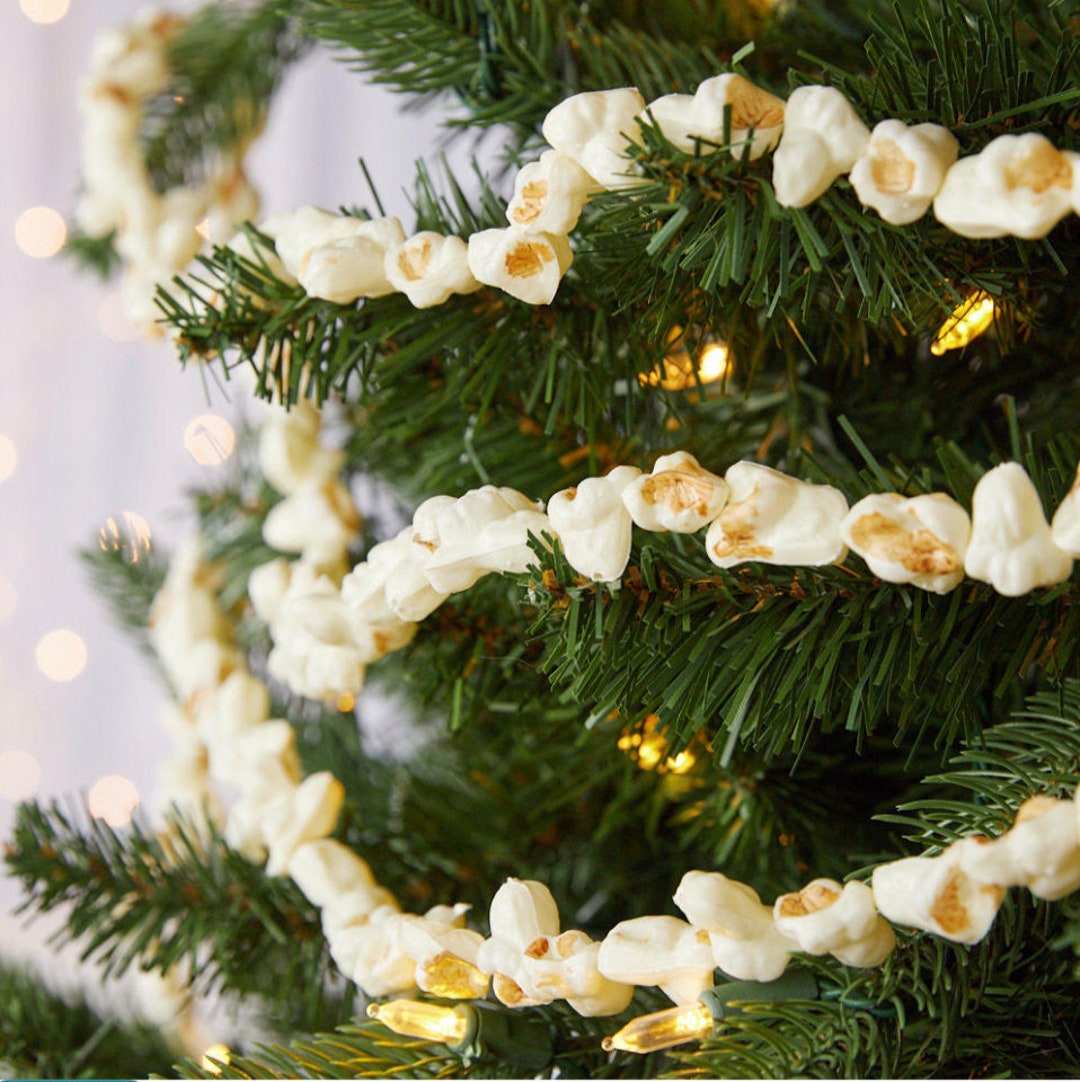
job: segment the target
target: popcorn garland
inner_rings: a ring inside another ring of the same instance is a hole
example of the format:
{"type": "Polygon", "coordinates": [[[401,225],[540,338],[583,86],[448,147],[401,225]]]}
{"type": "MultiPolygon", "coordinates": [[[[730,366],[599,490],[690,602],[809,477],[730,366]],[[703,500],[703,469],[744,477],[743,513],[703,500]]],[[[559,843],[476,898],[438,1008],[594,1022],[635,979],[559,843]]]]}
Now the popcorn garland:
{"type": "Polygon", "coordinates": [[[223,243],[235,234],[235,225],[258,214],[259,198],[243,171],[243,147],[234,147],[220,154],[202,186],[177,186],[161,194],[153,189],[138,140],[144,104],[166,90],[170,77],[167,52],[170,41],[185,26],[186,18],[149,8],[129,26],[107,30],[96,39],[91,52],[89,69],[80,86],[79,101],[84,123],[81,144],[81,191],[73,217],[88,236],[100,237],[116,231],[115,246],[125,265],[122,295],[127,316],[148,333],[160,334],[160,313],[155,304],[155,292],[187,268],[207,239],[223,243]]]}
{"type": "Polygon", "coordinates": [[[344,304],[400,291],[419,309],[441,304],[453,294],[468,294],[487,284],[532,305],[550,304],[574,256],[568,240],[588,199],[599,190],[630,191],[642,181],[625,153],[642,140],[640,125],[651,123],[685,153],[709,154],[725,146],[736,159],[773,153],[772,186],[780,206],[801,209],[818,199],[841,177],[847,175],[859,201],[893,225],[912,224],[931,210],[938,221],[956,234],[973,239],[1012,236],[1030,240],[1045,237],[1066,214],[1080,211],[1080,154],[1058,150],[1039,133],[998,136],[979,153],[958,160],[959,144],[945,127],[927,123],[909,126],[896,119],[883,120],[871,132],[839,89],[825,86],[800,86],[784,101],[729,72],[703,81],[693,95],[669,94],[647,104],[635,88],[587,92],[567,98],[548,113],[541,130],[551,148],[519,171],[507,212],[508,227],[481,231],[465,239],[425,231],[406,240],[397,217],[368,220],[334,215],[310,206],[271,218],[260,228],[273,239],[287,273],[311,295],[344,304]]]}
{"type": "MultiPolygon", "coordinates": [[[[585,1017],[617,1014],[628,1006],[635,986],[659,986],[677,1005],[691,1004],[713,984],[715,969],[736,980],[772,982],[784,975],[793,954],[832,955],[847,966],[874,967],[885,961],[896,945],[891,922],[971,945],[986,936],[1009,886],[1027,887],[1034,896],[1052,901],[1080,888],[1080,789],[1071,801],[1037,794],[1022,805],[1011,828],[998,838],[964,837],[936,856],[907,858],[876,866],[869,884],[818,879],[765,905],[753,889],[718,872],[690,871],[682,878],[673,900],[685,917],[645,916],[621,922],[600,941],[561,926],[555,900],[539,881],[509,879],[492,898],[487,938],[465,927],[466,905],[437,905],[421,915],[405,913],[364,861],[331,835],[343,805],[343,786],[328,771],[302,778],[291,724],[269,718],[269,693],[234,646],[231,622],[216,603],[216,573],[202,561],[196,541],[175,558],[151,615],[151,638],[183,702],[177,713],[188,739],[181,760],[204,765],[199,783],[172,796],[205,801],[210,777],[238,794],[224,815],[226,841],[275,875],[289,875],[320,913],[334,963],[371,998],[422,992],[451,999],[480,999],[490,991],[506,1006],[522,1007],[564,999],[585,1017]]],[[[526,539],[546,517],[519,493],[488,487],[456,500],[441,496],[422,506],[412,527],[380,547],[335,589],[356,515],[348,501],[327,502],[342,511],[336,524],[327,518],[296,546],[298,561],[266,564],[253,577],[253,604],[280,617],[296,598],[326,599],[332,614],[308,621],[316,652],[342,648],[327,631],[339,619],[367,629],[371,644],[401,636],[400,606],[415,619],[498,564],[520,569],[528,564],[526,539]],[[427,582],[401,553],[410,545],[421,549],[441,589],[427,582]],[[369,610],[361,621],[345,597],[367,599],[369,610]]],[[[689,454],[662,456],[650,476],[628,467],[590,499],[587,482],[564,500],[594,504],[590,529],[622,536],[622,516],[647,519],[651,528],[694,532],[720,507],[744,507],[727,521],[727,538],[743,530],[751,549],[762,511],[783,504],[802,523],[820,522],[820,505],[806,493],[818,488],[760,467],[726,481],[702,469],[689,454]]],[[[871,537],[873,556],[924,589],[937,589],[952,568],[961,510],[944,496],[903,498],[870,497],[841,517],[834,506],[819,553],[831,552],[837,537],[871,537]]],[[[341,457],[318,444],[318,413],[306,405],[288,413],[274,411],[263,430],[260,457],[267,475],[288,493],[281,506],[308,489],[332,484],[341,457]]],[[[1027,550],[1076,528],[1076,488],[1049,524],[1009,521],[1001,506],[1029,512],[1027,475],[1011,464],[987,474],[995,510],[981,526],[976,492],[976,531],[1027,550]]],[[[770,526],[766,537],[783,551],[796,533],[770,526]]],[[[583,558],[593,562],[600,549],[582,537],[583,558]]],[[[194,779],[198,769],[173,772],[194,779]]]]}

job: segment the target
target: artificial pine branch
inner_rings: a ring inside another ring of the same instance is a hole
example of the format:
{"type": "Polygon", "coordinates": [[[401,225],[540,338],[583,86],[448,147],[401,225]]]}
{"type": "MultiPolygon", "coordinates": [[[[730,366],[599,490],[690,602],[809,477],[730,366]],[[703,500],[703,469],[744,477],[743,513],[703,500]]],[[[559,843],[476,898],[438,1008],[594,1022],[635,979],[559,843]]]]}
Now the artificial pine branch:
{"type": "Polygon", "coordinates": [[[0,1071],[8,1078],[136,1078],[167,1069],[176,1055],[156,1029],[140,1023],[105,1019],[79,998],[54,994],[29,972],[0,965],[0,1071]]]}

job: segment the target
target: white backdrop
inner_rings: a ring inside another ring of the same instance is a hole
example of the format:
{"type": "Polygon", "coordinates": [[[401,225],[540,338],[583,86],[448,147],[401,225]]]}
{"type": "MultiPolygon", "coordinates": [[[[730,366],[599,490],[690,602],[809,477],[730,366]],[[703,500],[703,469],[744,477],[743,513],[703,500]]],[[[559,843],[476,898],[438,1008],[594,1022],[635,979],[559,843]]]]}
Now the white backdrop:
{"type": "MultiPolygon", "coordinates": [[[[169,549],[184,532],[177,516],[184,486],[221,467],[198,466],[183,446],[182,435],[191,418],[210,409],[229,417],[235,407],[214,390],[209,401],[197,372],[183,372],[166,346],[128,337],[116,323],[116,289],[77,273],[64,257],[30,258],[16,245],[14,223],[27,208],[44,205],[69,215],[76,193],[78,128],[76,89],[93,36],[102,26],[122,22],[143,5],[126,0],[73,0],[66,16],[51,25],[36,24],[19,7],[44,0],[7,0],[0,10],[0,144],[4,149],[0,188],[0,301],[4,329],[0,368],[0,452],[10,440],[17,454],[15,470],[0,483],[0,835],[9,833],[15,791],[34,782],[30,755],[41,771],[34,795],[43,798],[82,793],[107,774],[129,777],[152,807],[156,768],[170,744],[158,721],[162,693],[130,643],[111,626],[74,553],[94,541],[106,519],[132,510],[150,523],[154,544],[169,549]],[[36,667],[35,648],[43,635],[60,627],[75,632],[86,644],[87,662],[81,674],[66,682],[51,681],[36,667]]],[[[249,158],[251,178],[262,193],[265,214],[313,203],[329,208],[370,202],[356,159],[364,157],[388,212],[400,214],[408,232],[413,219],[403,192],[411,182],[415,157],[432,155],[439,137],[435,115],[401,114],[395,96],[368,85],[323,54],[309,58],[287,77],[263,139],[249,158]]],[[[32,955],[40,962],[47,921],[29,924],[9,912],[18,898],[15,882],[0,880],[0,949],[6,957],[32,955]]],[[[466,147],[451,156],[460,177],[468,176],[466,147]]]]}

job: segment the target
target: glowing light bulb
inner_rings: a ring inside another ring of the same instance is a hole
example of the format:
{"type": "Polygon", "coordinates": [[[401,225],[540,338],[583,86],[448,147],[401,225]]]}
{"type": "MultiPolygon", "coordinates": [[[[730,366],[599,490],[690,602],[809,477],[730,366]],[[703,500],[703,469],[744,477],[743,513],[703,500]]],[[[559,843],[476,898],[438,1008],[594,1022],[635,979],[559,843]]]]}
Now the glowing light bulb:
{"type": "Polygon", "coordinates": [[[676,325],[668,335],[668,352],[659,364],[651,372],[639,374],[639,383],[644,386],[658,386],[666,390],[684,390],[723,379],[730,371],[730,357],[728,347],[720,342],[709,342],[703,348],[694,362],[685,346],[685,335],[683,329],[676,325]]]}
{"type": "Polygon", "coordinates": [[[602,1046],[605,1051],[619,1050],[642,1054],[668,1048],[694,1040],[699,1040],[712,1032],[714,1025],[713,1015],[703,1003],[695,1002],[635,1018],[615,1034],[603,1039],[602,1046]]]}
{"type": "Polygon", "coordinates": [[[983,291],[977,291],[961,302],[946,322],[940,328],[930,346],[930,353],[939,356],[950,350],[962,348],[987,330],[993,321],[996,311],[995,302],[991,296],[983,291]]]}
{"type": "Polygon", "coordinates": [[[367,1014],[398,1034],[454,1045],[461,1044],[467,1040],[475,1026],[475,1015],[471,1008],[463,1005],[448,1007],[426,1002],[411,1000],[395,1000],[386,1003],[370,1004],[367,1008],[367,1014]]]}
{"type": "Polygon", "coordinates": [[[36,793],[42,776],[42,771],[38,760],[28,752],[21,750],[7,750],[0,753],[0,799],[15,801],[22,801],[30,798],[36,793]]]}
{"type": "Polygon", "coordinates": [[[14,228],[16,243],[23,252],[33,258],[49,258],[61,250],[67,238],[67,228],[63,217],[53,208],[46,206],[37,206],[28,209],[22,213],[16,221],[14,228]]]}
{"type": "Polygon", "coordinates": [[[70,0],[19,0],[19,5],[23,14],[32,21],[41,25],[46,25],[58,22],[67,14],[70,7],[70,0]]]}
{"type": "Polygon", "coordinates": [[[184,447],[198,464],[208,466],[218,465],[228,459],[235,449],[236,437],[233,427],[226,419],[215,413],[207,412],[194,417],[185,428],[183,439],[184,447]]]}
{"type": "Polygon", "coordinates": [[[100,779],[91,787],[88,797],[89,811],[94,818],[101,818],[114,828],[126,825],[130,821],[132,812],[141,800],[137,787],[131,780],[121,775],[109,775],[100,779]]]}
{"type": "Polygon", "coordinates": [[[665,737],[658,714],[651,714],[646,716],[639,730],[624,730],[617,742],[618,749],[630,755],[642,770],[656,770],[660,773],[684,774],[692,770],[697,761],[697,756],[689,748],[669,757],[670,742],[665,737]]]}
{"type": "Polygon", "coordinates": [[[221,1043],[214,1043],[206,1048],[200,1060],[200,1066],[204,1071],[217,1077],[221,1076],[221,1066],[230,1064],[231,1051],[227,1046],[221,1043]]]}
{"type": "Polygon", "coordinates": [[[48,633],[40,639],[35,649],[35,660],[38,668],[48,679],[58,682],[67,682],[80,675],[86,666],[88,655],[84,640],[76,633],[67,629],[58,629],[48,633]]]}

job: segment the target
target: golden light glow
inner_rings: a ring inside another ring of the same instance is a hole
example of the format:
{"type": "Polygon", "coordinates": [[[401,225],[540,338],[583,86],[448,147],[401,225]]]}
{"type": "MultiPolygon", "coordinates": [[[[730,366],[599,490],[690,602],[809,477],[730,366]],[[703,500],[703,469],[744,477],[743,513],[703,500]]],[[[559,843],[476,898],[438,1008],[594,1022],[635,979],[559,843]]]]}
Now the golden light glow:
{"type": "Polygon", "coordinates": [[[102,551],[121,553],[125,562],[134,565],[147,555],[151,548],[151,531],[149,525],[143,517],[132,511],[122,511],[118,517],[109,516],[99,532],[99,546],[102,551]]]}
{"type": "Polygon", "coordinates": [[[227,1046],[221,1043],[214,1043],[206,1048],[200,1060],[200,1066],[204,1071],[217,1077],[221,1077],[221,1064],[228,1065],[230,1061],[231,1051],[227,1046]]]}
{"type": "Polygon", "coordinates": [[[12,617],[17,607],[18,597],[15,587],[7,577],[0,574],[0,624],[12,617]]]}
{"type": "Polygon", "coordinates": [[[355,709],[356,700],[354,695],[346,693],[339,696],[336,703],[336,708],[339,712],[346,713],[351,712],[355,709]]]}
{"type": "Polygon", "coordinates": [[[417,968],[417,981],[429,994],[448,999],[482,999],[487,993],[490,982],[488,974],[469,962],[448,951],[442,951],[417,968]]]}
{"type": "Polygon", "coordinates": [[[194,417],[189,423],[184,431],[183,440],[184,447],[198,464],[206,466],[216,466],[228,459],[235,449],[236,439],[233,427],[226,419],[215,413],[207,412],[194,417]]]}
{"type": "Polygon", "coordinates": [[[133,341],[141,337],[141,332],[138,326],[130,320],[126,312],[122,293],[114,292],[107,295],[98,307],[97,317],[98,325],[107,339],[118,342],[133,341]]]}
{"type": "Polygon", "coordinates": [[[946,322],[942,325],[930,346],[930,352],[938,357],[947,351],[962,348],[987,330],[993,321],[996,312],[995,303],[990,295],[982,291],[977,291],[960,303],[946,322]]]}
{"type": "Polygon", "coordinates": [[[644,720],[640,728],[624,730],[617,742],[617,747],[631,756],[642,770],[655,770],[659,773],[685,774],[695,766],[698,757],[688,748],[672,756],[667,755],[671,745],[666,738],[658,715],[650,714],[644,720]]]}
{"type": "Polygon", "coordinates": [[[0,482],[7,480],[15,471],[18,459],[18,454],[16,446],[12,439],[0,432],[0,482]]]}
{"type": "Polygon", "coordinates": [[[88,799],[89,811],[93,817],[103,819],[114,828],[123,826],[130,822],[132,812],[141,800],[137,787],[131,780],[121,775],[108,775],[98,780],[90,789],[88,799]]]}
{"type": "Polygon", "coordinates": [[[15,801],[22,801],[30,798],[36,793],[42,776],[42,770],[36,758],[25,750],[8,750],[0,752],[0,799],[15,801]]]}
{"type": "Polygon", "coordinates": [[[700,351],[695,364],[685,346],[685,335],[682,327],[674,326],[668,336],[668,352],[659,364],[651,372],[639,374],[639,382],[644,386],[659,386],[666,390],[676,391],[690,389],[700,384],[709,384],[723,379],[730,370],[730,357],[728,347],[720,342],[709,342],[700,351]]]}
{"type": "Polygon", "coordinates": [[[25,210],[16,221],[14,229],[17,246],[26,254],[34,258],[48,258],[60,251],[66,241],[67,229],[64,219],[56,210],[47,206],[37,206],[25,210]]]}
{"type": "Polygon", "coordinates": [[[643,1054],[672,1047],[687,1042],[701,1039],[711,1033],[714,1025],[713,1016],[704,1004],[695,1003],[676,1007],[635,1018],[615,1034],[604,1039],[602,1045],[605,1051],[619,1050],[643,1054]]]}
{"type": "Polygon", "coordinates": [[[85,668],[87,662],[88,654],[84,640],[76,633],[67,629],[58,629],[48,633],[39,640],[35,650],[35,660],[38,668],[48,679],[58,682],[67,682],[79,676],[85,668]]]}
{"type": "Polygon", "coordinates": [[[465,1007],[452,1008],[425,1002],[410,1000],[396,1000],[385,1003],[369,1004],[367,1014],[398,1034],[454,1045],[461,1044],[467,1039],[472,1028],[471,1008],[465,1007]]]}
{"type": "Polygon", "coordinates": [[[58,22],[68,13],[70,6],[70,0],[19,0],[19,5],[23,14],[33,22],[44,25],[52,24],[58,22]]]}

